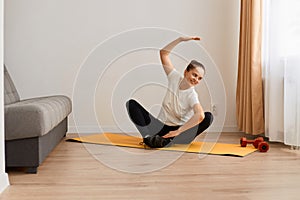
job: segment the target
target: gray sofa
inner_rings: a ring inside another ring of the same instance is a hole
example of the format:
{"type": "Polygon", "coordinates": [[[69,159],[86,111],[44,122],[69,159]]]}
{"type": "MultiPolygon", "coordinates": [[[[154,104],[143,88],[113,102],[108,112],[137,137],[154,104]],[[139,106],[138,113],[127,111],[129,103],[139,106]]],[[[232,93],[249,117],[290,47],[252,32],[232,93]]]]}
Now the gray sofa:
{"type": "Polygon", "coordinates": [[[5,66],[4,67],[4,86],[5,130],[5,155],[6,167],[24,167],[28,173],[37,173],[37,169],[47,156],[63,138],[66,134],[67,130],[67,118],[71,111],[72,107],[71,101],[68,97],[60,95],[34,98],[21,100],[10,76],[5,66]]]}

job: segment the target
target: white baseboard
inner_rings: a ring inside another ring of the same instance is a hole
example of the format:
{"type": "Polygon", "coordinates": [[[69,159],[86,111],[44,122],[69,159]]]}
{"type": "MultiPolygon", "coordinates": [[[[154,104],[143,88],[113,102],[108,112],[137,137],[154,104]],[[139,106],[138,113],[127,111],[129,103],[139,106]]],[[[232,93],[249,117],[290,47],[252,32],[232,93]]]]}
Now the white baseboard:
{"type": "Polygon", "coordinates": [[[237,126],[224,126],[222,132],[240,132],[237,126]]]}
{"type": "MultiPolygon", "coordinates": [[[[119,127],[113,126],[101,126],[103,127],[95,126],[69,126],[68,129],[68,133],[90,134],[95,133],[109,132],[118,133],[125,132],[130,133],[134,133],[138,132],[137,129],[131,127],[126,128],[126,130],[118,128],[119,127]]],[[[223,127],[210,127],[208,131],[209,132],[219,132],[221,129],[221,132],[240,132],[236,126],[225,126],[223,127]]]]}
{"type": "Polygon", "coordinates": [[[69,126],[68,129],[68,133],[79,133],[81,134],[86,133],[90,134],[88,133],[99,133],[103,131],[97,126],[69,126]]]}
{"type": "Polygon", "coordinates": [[[9,185],[9,181],[7,173],[1,172],[0,173],[0,195],[9,185]]]}
{"type": "Polygon", "coordinates": [[[109,132],[118,133],[122,132],[133,133],[139,132],[136,129],[132,128],[127,128],[126,130],[122,130],[119,128],[115,126],[103,126],[101,127],[97,126],[69,126],[68,129],[68,133],[72,133],[87,134],[96,133],[109,132]]]}

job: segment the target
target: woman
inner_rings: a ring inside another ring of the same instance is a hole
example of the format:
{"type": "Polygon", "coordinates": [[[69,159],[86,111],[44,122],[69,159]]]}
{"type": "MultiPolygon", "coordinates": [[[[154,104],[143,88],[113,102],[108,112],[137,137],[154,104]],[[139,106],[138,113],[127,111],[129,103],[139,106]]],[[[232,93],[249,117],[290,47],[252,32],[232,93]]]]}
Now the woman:
{"type": "Polygon", "coordinates": [[[193,40],[200,40],[200,37],[179,37],[160,50],[160,57],[162,65],[168,79],[168,89],[162,104],[162,108],[158,118],[155,118],[136,101],[131,99],[126,104],[128,113],[131,119],[143,137],[143,142],[150,147],[154,148],[167,146],[171,142],[175,144],[187,144],[193,141],[194,138],[210,126],[213,120],[213,115],[209,112],[204,112],[202,107],[199,101],[198,96],[194,88],[202,79],[205,73],[205,67],[200,63],[194,60],[192,60],[186,68],[183,76],[176,71],[169,57],[169,54],[176,45],[182,42],[193,40]]]}

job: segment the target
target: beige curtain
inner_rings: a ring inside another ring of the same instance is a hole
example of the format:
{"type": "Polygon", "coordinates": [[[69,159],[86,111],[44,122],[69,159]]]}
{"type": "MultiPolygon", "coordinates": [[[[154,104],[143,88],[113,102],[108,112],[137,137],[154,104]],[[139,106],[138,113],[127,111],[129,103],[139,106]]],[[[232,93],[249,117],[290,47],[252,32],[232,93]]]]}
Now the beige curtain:
{"type": "Polygon", "coordinates": [[[248,134],[256,135],[264,133],[264,117],[262,76],[261,57],[262,35],[262,0],[241,0],[240,27],[239,54],[236,99],[237,122],[239,130],[248,134]]]}

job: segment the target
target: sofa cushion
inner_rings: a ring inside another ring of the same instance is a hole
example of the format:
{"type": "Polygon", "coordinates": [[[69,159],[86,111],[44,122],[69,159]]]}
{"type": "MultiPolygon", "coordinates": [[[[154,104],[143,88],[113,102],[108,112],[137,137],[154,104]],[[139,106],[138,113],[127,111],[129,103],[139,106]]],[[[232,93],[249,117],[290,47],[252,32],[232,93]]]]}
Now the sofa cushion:
{"type": "Polygon", "coordinates": [[[48,133],[52,129],[60,123],[71,111],[71,101],[68,97],[60,95],[55,95],[57,96],[52,96],[35,98],[24,100],[13,104],[5,105],[5,139],[9,140],[42,136],[48,133]]]}
{"type": "Polygon", "coordinates": [[[18,93],[10,76],[7,70],[5,64],[4,67],[4,105],[14,103],[20,101],[20,98],[18,93]]]}

